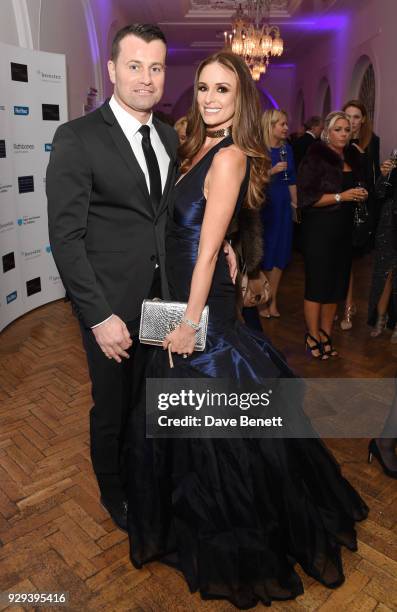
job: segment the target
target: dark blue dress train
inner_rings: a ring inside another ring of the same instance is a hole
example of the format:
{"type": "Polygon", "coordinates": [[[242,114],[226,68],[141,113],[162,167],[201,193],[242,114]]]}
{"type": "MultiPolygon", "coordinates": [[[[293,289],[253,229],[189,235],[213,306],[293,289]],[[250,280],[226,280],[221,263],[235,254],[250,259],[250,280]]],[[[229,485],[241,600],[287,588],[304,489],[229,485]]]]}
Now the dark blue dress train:
{"type": "MultiPolygon", "coordinates": [[[[204,599],[226,599],[242,610],[261,602],[269,606],[271,601],[291,599],[303,592],[302,581],[293,566],[297,563],[310,575],[329,587],[339,586],[344,580],[340,549],[342,544],[352,550],[356,549],[355,522],[366,517],[368,509],[357,493],[343,477],[335,460],[319,439],[145,439],[144,403],[133,411],[130,431],[129,508],[129,531],[132,563],[139,568],[146,562],[157,559],[173,565],[183,573],[191,591],[199,591],[204,599]]],[[[284,359],[263,335],[237,321],[235,288],[231,281],[225,257],[221,248],[208,300],[210,316],[206,350],[185,359],[175,355],[175,370],[170,370],[165,351],[144,347],[149,353],[147,377],[215,377],[257,381],[265,379],[294,376],[284,359]]],[[[167,270],[172,298],[179,301],[187,301],[196,258],[206,202],[203,192],[204,180],[216,151],[233,143],[231,138],[224,138],[175,186],[174,212],[167,239],[167,270]]],[[[248,183],[248,167],[235,210],[242,205],[248,183]]]]}

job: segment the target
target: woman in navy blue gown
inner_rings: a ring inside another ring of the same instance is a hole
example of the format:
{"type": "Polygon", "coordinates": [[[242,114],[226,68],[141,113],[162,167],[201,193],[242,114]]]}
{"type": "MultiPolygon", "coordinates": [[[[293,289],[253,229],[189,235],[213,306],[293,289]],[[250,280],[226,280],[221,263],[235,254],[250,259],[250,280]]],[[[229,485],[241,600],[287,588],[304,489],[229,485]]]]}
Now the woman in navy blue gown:
{"type": "MultiPolygon", "coordinates": [[[[367,507],[358,494],[342,476],[336,461],[318,438],[303,439],[165,439],[145,438],[145,410],[143,404],[133,411],[131,423],[128,518],[132,562],[138,569],[151,560],[161,560],[178,568],[183,574],[192,592],[199,591],[203,599],[226,599],[242,610],[262,602],[269,606],[272,600],[292,599],[303,592],[302,582],[294,567],[297,562],[309,574],[328,587],[338,587],[344,580],[341,556],[341,544],[354,551],[357,545],[354,523],[366,517],[367,507]]],[[[208,378],[260,381],[264,379],[294,376],[283,358],[262,334],[251,330],[238,321],[236,314],[236,294],[222,247],[230,223],[242,206],[259,207],[269,166],[261,142],[258,95],[246,65],[236,55],[221,52],[203,61],[198,70],[195,85],[195,99],[189,121],[189,138],[182,148],[185,160],[174,193],[174,202],[167,241],[167,271],[172,299],[188,302],[184,322],[165,339],[164,347],[171,343],[176,368],[169,369],[167,351],[145,347],[151,353],[147,368],[147,377],[208,378]],[[194,324],[199,322],[204,304],[209,304],[210,315],[206,349],[203,353],[194,352],[195,335],[194,324]]]]}
{"type": "Polygon", "coordinates": [[[271,160],[270,181],[262,211],[262,217],[264,229],[264,247],[263,268],[270,282],[272,294],[272,300],[269,307],[263,306],[258,309],[261,316],[265,318],[279,318],[280,314],[277,306],[277,297],[279,285],[283,271],[291,260],[293,229],[292,205],[296,207],[297,200],[295,166],[292,148],[286,141],[288,133],[288,117],[285,111],[277,109],[264,111],[262,118],[262,125],[265,144],[270,154],[271,160]]]}

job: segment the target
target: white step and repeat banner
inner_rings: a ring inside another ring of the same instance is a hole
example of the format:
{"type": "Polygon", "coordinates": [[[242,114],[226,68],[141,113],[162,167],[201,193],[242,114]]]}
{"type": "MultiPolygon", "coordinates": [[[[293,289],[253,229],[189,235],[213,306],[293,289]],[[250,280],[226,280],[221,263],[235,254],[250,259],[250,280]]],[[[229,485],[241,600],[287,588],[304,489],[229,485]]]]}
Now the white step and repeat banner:
{"type": "Polygon", "coordinates": [[[67,105],[65,56],[21,48],[0,43],[0,331],[18,317],[34,308],[64,296],[64,290],[51,253],[48,236],[45,187],[45,174],[54,133],[58,125],[67,121],[67,105]]]}

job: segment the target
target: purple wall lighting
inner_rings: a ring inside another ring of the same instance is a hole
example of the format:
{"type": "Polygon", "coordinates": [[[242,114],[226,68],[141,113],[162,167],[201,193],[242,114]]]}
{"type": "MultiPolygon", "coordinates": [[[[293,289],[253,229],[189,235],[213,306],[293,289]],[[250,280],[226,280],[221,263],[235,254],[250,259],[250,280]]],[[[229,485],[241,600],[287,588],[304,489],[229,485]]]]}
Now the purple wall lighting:
{"type": "MultiPolygon", "coordinates": [[[[279,106],[277,102],[271,94],[263,87],[259,86],[258,88],[261,95],[261,98],[265,98],[270,104],[265,104],[266,108],[270,108],[279,109],[279,106]]],[[[264,99],[263,101],[262,99],[262,105],[263,103],[264,99]]]]}

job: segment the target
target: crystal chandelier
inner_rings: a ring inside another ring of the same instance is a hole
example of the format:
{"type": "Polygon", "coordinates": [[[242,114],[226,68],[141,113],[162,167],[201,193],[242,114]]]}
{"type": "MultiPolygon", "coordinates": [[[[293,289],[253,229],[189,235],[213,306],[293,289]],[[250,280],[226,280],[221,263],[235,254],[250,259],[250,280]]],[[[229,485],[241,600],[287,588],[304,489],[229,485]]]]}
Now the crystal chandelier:
{"type": "Polygon", "coordinates": [[[270,12],[270,8],[273,0],[245,0],[245,12],[241,3],[232,18],[232,33],[224,32],[225,44],[228,47],[235,53],[244,59],[250,70],[253,80],[258,81],[265,72],[270,61],[270,56],[281,56],[283,52],[283,43],[278,26],[271,25],[268,23],[264,23],[265,15],[269,16],[270,12]]]}

